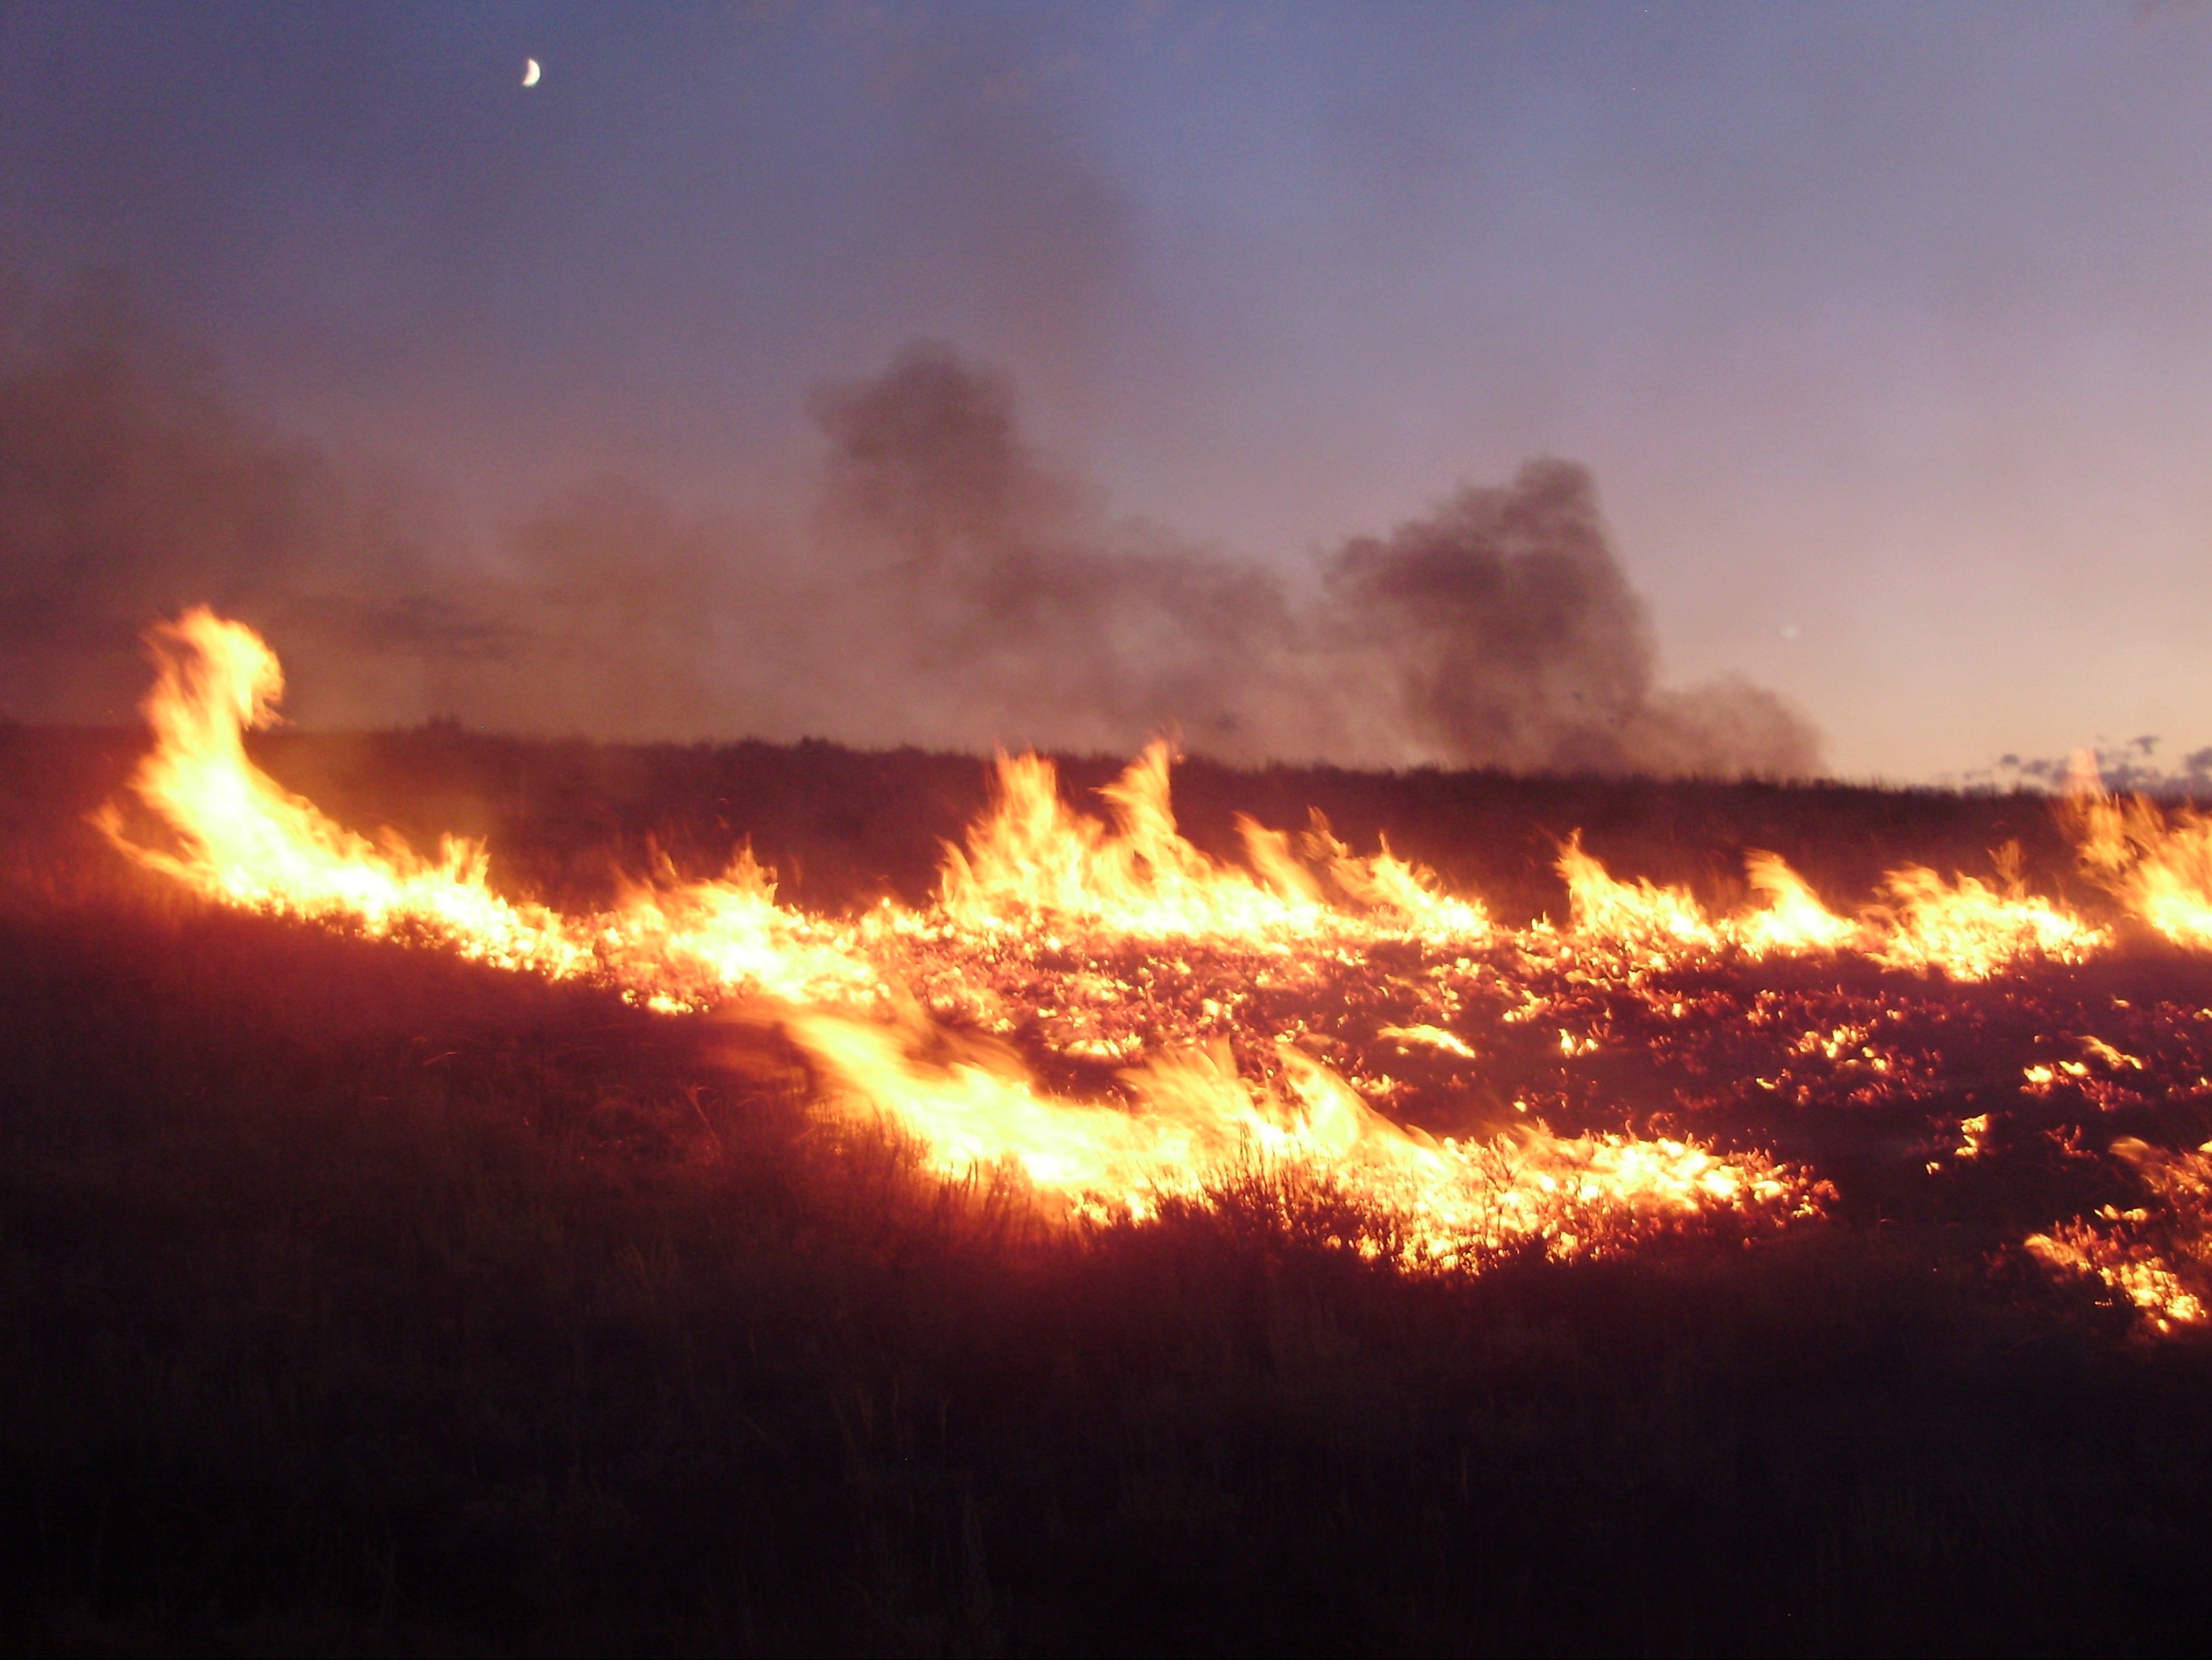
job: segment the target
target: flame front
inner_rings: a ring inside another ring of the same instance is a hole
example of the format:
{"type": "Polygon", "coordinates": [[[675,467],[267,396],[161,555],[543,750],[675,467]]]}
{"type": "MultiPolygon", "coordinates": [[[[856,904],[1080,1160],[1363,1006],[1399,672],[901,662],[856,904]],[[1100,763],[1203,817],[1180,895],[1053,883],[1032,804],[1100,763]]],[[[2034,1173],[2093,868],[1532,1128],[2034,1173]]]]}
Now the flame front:
{"type": "Polygon", "coordinates": [[[561,978],[605,974],[645,994],[667,999],[744,982],[787,998],[876,988],[869,970],[823,930],[775,906],[773,883],[743,855],[723,879],[636,892],[617,913],[590,919],[567,918],[543,906],[513,903],[491,891],[483,844],[448,836],[435,860],[423,860],[392,835],[374,842],[339,825],[254,767],[244,752],[243,731],[271,721],[283,687],[279,662],[253,630],[201,608],[152,632],[157,682],[144,707],[155,745],[132,779],[132,789],[177,838],[175,852],[132,840],[112,807],[98,821],[132,857],[227,903],[313,919],[347,921],[379,938],[402,932],[421,934],[479,961],[561,978]]]}
{"type": "Polygon", "coordinates": [[[1883,884],[1890,903],[1882,911],[1891,924],[1887,937],[1873,949],[1877,959],[1898,968],[1938,969],[1960,980],[1984,980],[2015,962],[2039,957],[2063,963],[2078,963],[2108,942],[2107,932],[2090,927],[2051,902],[2024,893],[2009,879],[2002,891],[1971,876],[1949,883],[1925,866],[1908,866],[1891,873],[1883,884]]]}
{"type": "MultiPolygon", "coordinates": [[[[434,860],[339,826],[252,764],[241,734],[272,717],[283,685],[277,661],[252,630],[200,609],[153,632],[158,678],[146,708],[155,741],[131,786],[167,835],[141,836],[112,808],[101,823],[131,856],[222,903],[320,921],[448,949],[508,970],[600,982],[670,1013],[754,999],[811,1060],[825,1107],[880,1116],[917,1140],[938,1171],[1013,1171],[1043,1200],[1081,1217],[1143,1219],[1209,1196],[1252,1171],[1299,1173],[1367,1219],[1348,1243],[1407,1265],[1469,1268],[1518,1250],[1563,1257],[1612,1250],[1689,1222],[1765,1228],[1820,1211],[1824,1184],[1753,1149],[1724,1153],[1672,1134],[1553,1134],[1518,1097],[1505,1125],[1459,1138],[1431,1136],[1389,1116],[1405,1066],[1472,1090],[1490,1065],[1462,1015],[1484,1000],[1508,1030],[1563,1019],[1596,988],[1668,1023],[1686,1013],[1680,976],[1812,953],[1858,956],[1874,969],[1972,983],[2033,963],[2074,964],[2109,944],[2110,933],[2027,891],[2002,859],[1998,886],[1907,866],[1887,878],[1882,903],[1840,916],[1777,855],[1749,855],[1753,909],[1717,917],[1685,889],[1615,879],[1571,836],[1559,854],[1570,921],[1503,929],[1483,906],[1389,849],[1357,854],[1320,818],[1296,834],[1238,818],[1244,864],[1218,861],[1182,836],[1171,808],[1170,748],[1157,741],[1103,792],[1108,820],[1072,808],[1048,760],[1000,756],[989,809],[945,859],[937,902],[828,918],[777,904],[773,878],[744,852],[720,879],[684,882],[665,868],[602,912],[574,915],[495,893],[482,845],[448,838],[434,860]]],[[[2085,816],[2084,857],[2142,921],[2182,944],[2212,947],[2212,826],[2105,803],[2085,816]]],[[[1914,1066],[1856,1015],[1784,1044],[1759,1088],[1780,1092],[1802,1055],[1872,1080],[1863,1089],[1910,1088],[1914,1066]]],[[[2084,1220],[2035,1237],[2043,1261],[2105,1274],[2095,1225],[2084,1220]]],[[[1554,1065],[1569,1068],[1619,1040],[1589,1020],[1558,1025],[1554,1065]]],[[[2194,1318],[2177,1279],[2160,1318],[2194,1318]]]]}
{"type": "MultiPolygon", "coordinates": [[[[1568,1255],[1618,1243],[1646,1222],[1725,1210],[1777,1218],[1812,1207],[1811,1184],[1753,1154],[1729,1158],[1681,1141],[1553,1137],[1534,1124],[1470,1143],[1432,1139],[1392,1124],[1329,1067],[1285,1042],[1265,1077],[1243,1077],[1224,1037],[1146,1031],[1096,1055],[1135,1061],[1098,1099],[1045,1091],[1012,1050],[941,1027],[902,988],[935,986],[937,1009],[1004,1008],[1006,954],[1130,946],[1215,954],[1235,976],[1300,952],[1355,952],[1384,939],[1415,948],[1479,949],[1493,933],[1486,914],[1388,850],[1356,856],[1320,822],[1297,839],[1244,823],[1253,872],[1217,864],[1179,835],[1170,805],[1168,750],[1156,743],[1106,792],[1112,827],[1067,809],[1049,762],[1001,757],[994,806],[960,849],[948,849],[940,903],[921,913],[889,906],[851,923],[807,916],[775,905],[772,880],[744,855],[720,880],[641,886],[607,914],[574,917],[495,894],[481,845],[449,839],[434,861],[344,829],[260,772],[245,754],[243,731],[271,718],[283,688],[277,660],[252,630],[199,609],[153,633],[158,678],[146,709],[156,741],[131,784],[174,839],[169,848],[135,837],[112,810],[102,822],[131,855],[222,903],[419,939],[502,967],[559,977],[594,976],[664,1009],[696,1008],[738,994],[779,1000],[784,1027],[818,1066],[828,1098],[884,1113],[921,1141],[945,1173],[1012,1164],[1040,1191],[1089,1214],[1150,1215],[1168,1197],[1194,1198],[1244,1161],[1309,1168],[1387,1220],[1404,1260],[1466,1264],[1517,1242],[1568,1255]]],[[[1093,970],[1092,994],[1119,1000],[1112,975],[1093,970]]]]}
{"type": "Polygon", "coordinates": [[[1678,955],[1714,951],[1722,939],[1694,898],[1680,887],[1660,886],[1642,877],[1631,885],[1613,879],[1600,862],[1582,849],[1578,832],[1561,848],[1558,869],[1568,889],[1574,933],[1643,957],[1651,966],[1662,966],[1678,955]]]}
{"type": "Polygon", "coordinates": [[[1211,939],[1287,947],[1294,940],[1419,935],[1480,943],[1492,929],[1481,906],[1444,895],[1430,873],[1391,854],[1386,842],[1375,857],[1359,858],[1334,839],[1321,818],[1301,840],[1307,859],[1292,850],[1291,837],[1240,816],[1237,824],[1256,875],[1219,865],[1180,836],[1170,803],[1169,745],[1158,739],[1103,792],[1115,817],[1112,828],[1065,806],[1053,763],[1038,756],[999,757],[994,805],[962,848],[948,847],[942,883],[942,915],[957,927],[985,931],[1019,928],[1041,917],[1064,927],[1130,938],[1211,939]],[[1365,910],[1364,918],[1331,906],[1325,895],[1330,886],[1365,910]]]}

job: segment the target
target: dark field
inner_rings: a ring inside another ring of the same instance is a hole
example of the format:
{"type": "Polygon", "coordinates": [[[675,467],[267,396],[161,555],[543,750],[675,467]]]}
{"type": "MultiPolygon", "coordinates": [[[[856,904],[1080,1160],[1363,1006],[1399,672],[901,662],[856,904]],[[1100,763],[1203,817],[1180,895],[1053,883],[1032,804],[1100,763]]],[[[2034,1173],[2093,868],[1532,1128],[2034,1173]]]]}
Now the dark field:
{"type": "MultiPolygon", "coordinates": [[[[1417,1280],[1325,1248],[1327,1197],[1255,1183],[1152,1225],[1074,1236],[1040,1225],[1016,1194],[928,1178],[896,1142],[812,1116],[797,1061],[757,1028],[647,1016],[605,994],[210,909],[125,866],[81,821],[128,771],[134,737],[0,732],[0,1221],[6,1240],[0,1428],[9,1651],[2166,1651],[2196,1647],[2212,1608],[2212,1345],[2143,1337],[2129,1316],[1995,1249],[2053,1218],[2059,1195],[1990,1189],[1939,1213],[1848,1181],[1832,1222],[1743,1249],[1682,1241],[1624,1261],[1417,1280]]],[[[982,806],[985,769],[971,758],[747,745],[717,751],[530,745],[435,729],[381,738],[277,737],[255,751],[278,776],[356,824],[489,835],[503,886],[574,903],[659,854],[708,871],[746,834],[796,903],[823,909],[927,893],[939,850],[982,806]]],[[[2040,885],[2081,903],[2046,802],[1875,791],[1225,770],[1191,763],[1176,795],[1192,839],[1225,854],[1233,810],[1290,825],[1317,805],[1359,846],[1378,830],[1512,920],[1563,909],[1552,842],[1573,827],[1618,872],[1736,892],[1746,846],[1779,851],[1844,909],[1904,858],[1986,873],[1990,846],[2017,837],[2040,885]]],[[[2159,982],[2212,1003],[2203,964],[2141,952],[2088,970],[2101,994],[2159,982]]],[[[2171,1146],[2212,1136],[2203,1101],[2146,1103],[2171,1146]]],[[[1103,782],[1118,762],[1070,764],[1072,787],[1103,782]]]]}

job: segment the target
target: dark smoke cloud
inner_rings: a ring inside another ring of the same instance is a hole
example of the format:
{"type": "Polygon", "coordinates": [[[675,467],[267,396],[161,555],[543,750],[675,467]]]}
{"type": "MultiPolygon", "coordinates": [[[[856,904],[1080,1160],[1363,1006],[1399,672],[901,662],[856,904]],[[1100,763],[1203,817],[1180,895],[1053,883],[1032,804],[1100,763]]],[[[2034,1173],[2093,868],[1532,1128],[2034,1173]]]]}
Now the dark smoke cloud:
{"type": "Polygon", "coordinates": [[[939,742],[997,735],[1065,747],[1125,747],[1164,721],[1180,721],[1190,745],[1231,759],[1320,757],[1384,766],[1416,763],[1613,771],[1807,773],[1818,765],[1818,738],[1774,695],[1735,681],[1661,690],[1650,622],[1613,553],[1588,471],[1561,460],[1532,462],[1507,488],[1463,489],[1425,517],[1342,547],[1302,591],[1271,570],[1178,544],[1156,530],[1109,521],[1092,492],[1042,465],[1020,441],[1007,384],[942,348],[917,348],[876,380],[823,393],[816,413],[831,442],[823,533],[848,568],[866,573],[862,616],[895,682],[914,687],[905,714],[939,742]]]}
{"type": "Polygon", "coordinates": [[[1645,605],[1629,586],[1611,545],[1588,469],[1563,460],[1530,462],[1508,488],[1465,488],[1428,515],[1381,538],[1354,538],[1328,565],[1325,592],[1339,631],[1366,666],[1363,680],[1395,704],[1397,728],[1442,758],[1522,769],[1802,774],[1817,764],[1818,739],[1805,721],[1775,695],[1733,679],[1675,691],[1656,687],[1657,650],[1645,605]]]}
{"type": "Polygon", "coordinates": [[[367,477],[271,434],[226,404],[211,370],[143,324],[116,283],[88,281],[17,336],[0,374],[0,693],[10,714],[40,720],[116,720],[143,684],[134,639],[149,617],[204,599],[268,629],[295,671],[295,712],[323,724],[395,722],[447,713],[505,729],[620,737],[822,734],[858,743],[1128,751],[1160,729],[1219,757],[1628,771],[1803,774],[1819,761],[1813,731],[1772,694],[1739,683],[1660,689],[1650,617],[1620,568],[1586,471],[1565,461],[1533,462],[1504,488],[1469,488],[1385,536],[1356,538],[1296,578],[1110,514],[1095,487],[1036,456],[1020,433],[1010,382],[942,346],[913,347],[876,379],[823,388],[812,410],[827,446],[817,502],[794,525],[678,514],[656,494],[616,478],[586,483],[482,546],[425,483],[367,477]]]}
{"type": "Polygon", "coordinates": [[[1181,544],[1155,529],[1109,521],[1093,490],[1040,464],[1017,432],[1009,385],[941,348],[915,348],[874,381],[824,390],[814,411],[830,446],[815,534],[848,587],[838,611],[848,635],[841,656],[872,665],[872,708],[928,743],[1024,742],[1079,749],[1121,748],[1179,721],[1195,745],[1225,754],[1255,754],[1249,708],[1274,682],[1263,653],[1291,639],[1297,623],[1280,581],[1269,573],[1181,544]]]}

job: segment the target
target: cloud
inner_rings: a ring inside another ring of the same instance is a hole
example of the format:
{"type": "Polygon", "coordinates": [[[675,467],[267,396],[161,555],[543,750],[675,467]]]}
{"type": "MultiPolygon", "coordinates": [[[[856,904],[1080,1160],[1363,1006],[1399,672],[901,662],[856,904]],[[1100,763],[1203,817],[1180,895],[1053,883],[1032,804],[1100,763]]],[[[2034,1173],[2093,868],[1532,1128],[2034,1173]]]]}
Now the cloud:
{"type": "Polygon", "coordinates": [[[1992,766],[1966,773],[1959,781],[1970,789],[2033,789],[2063,791],[2076,785],[2084,775],[2084,760],[2094,765],[2097,782],[2109,793],[2212,798],[2212,745],[2179,757],[2171,767],[2160,763],[2154,753],[2161,739],[2151,733],[2117,744],[2100,739],[2094,745],[2061,757],[2022,757],[2014,752],[2002,755],[1992,766]]]}

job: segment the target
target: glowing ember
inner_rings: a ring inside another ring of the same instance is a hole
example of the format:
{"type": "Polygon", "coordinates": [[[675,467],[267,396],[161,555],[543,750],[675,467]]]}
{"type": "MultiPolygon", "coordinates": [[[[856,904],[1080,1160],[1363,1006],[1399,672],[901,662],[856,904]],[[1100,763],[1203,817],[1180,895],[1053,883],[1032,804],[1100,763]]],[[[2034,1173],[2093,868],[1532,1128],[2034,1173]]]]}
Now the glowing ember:
{"type": "Polygon", "coordinates": [[[2134,1171],[2152,1203],[2124,1210],[2110,1205],[2024,1241],[2029,1253],[2054,1272],[2093,1277],[2127,1300],[2161,1332],[2204,1319],[2205,1302],[2185,1281],[2177,1265],[2201,1286],[2212,1263],[2212,1142],[2193,1152],[2164,1152],[2131,1137],[2114,1142],[2112,1153],[2134,1171]]]}

